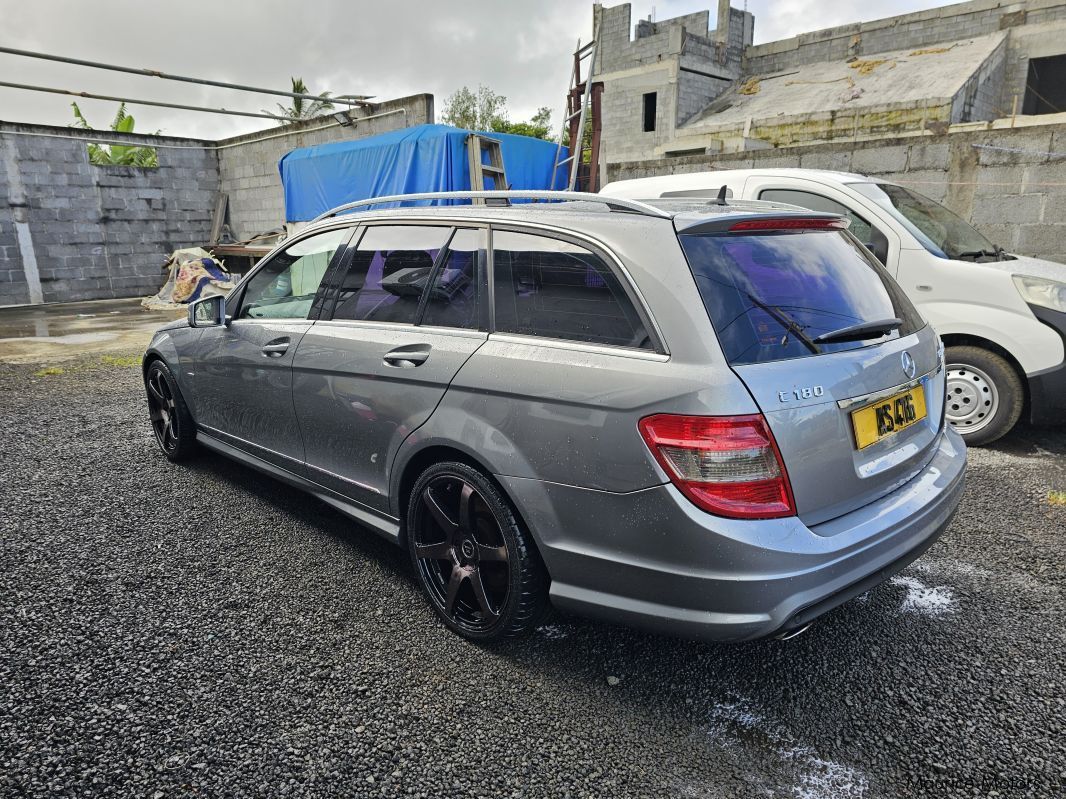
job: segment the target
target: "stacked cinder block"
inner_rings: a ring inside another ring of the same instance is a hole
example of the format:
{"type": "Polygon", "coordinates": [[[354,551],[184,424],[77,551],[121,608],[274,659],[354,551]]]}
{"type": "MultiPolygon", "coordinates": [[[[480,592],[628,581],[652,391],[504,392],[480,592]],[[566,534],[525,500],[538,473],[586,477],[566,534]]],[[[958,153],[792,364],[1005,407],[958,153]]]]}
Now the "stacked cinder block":
{"type": "Polygon", "coordinates": [[[218,189],[218,168],[214,152],[202,142],[162,137],[107,135],[129,139],[131,144],[176,145],[184,149],[157,148],[159,168],[90,165],[85,142],[59,137],[75,135],[69,129],[1,124],[0,131],[7,154],[0,175],[7,186],[17,182],[20,192],[5,191],[0,209],[0,305],[31,302],[29,259],[35,260],[42,298],[46,303],[144,295],[157,291],[162,280],[161,266],[173,249],[204,244],[209,236],[213,208],[218,189]],[[24,224],[22,241],[14,234],[16,219],[24,224]]]}

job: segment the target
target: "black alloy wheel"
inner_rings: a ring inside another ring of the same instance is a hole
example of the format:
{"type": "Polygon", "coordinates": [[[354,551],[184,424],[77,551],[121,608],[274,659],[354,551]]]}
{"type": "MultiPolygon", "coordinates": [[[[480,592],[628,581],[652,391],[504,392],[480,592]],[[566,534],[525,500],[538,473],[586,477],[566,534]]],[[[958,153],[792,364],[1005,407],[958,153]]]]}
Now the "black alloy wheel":
{"type": "Polygon", "coordinates": [[[428,468],[415,484],[410,500],[408,518],[408,547],[421,584],[436,612],[451,629],[468,638],[480,641],[491,641],[528,633],[540,619],[547,604],[546,575],[536,552],[511,509],[496,487],[480,472],[462,463],[445,463],[428,468]]]}
{"type": "Polygon", "coordinates": [[[169,370],[162,361],[156,360],[149,367],[145,379],[150,421],[157,442],[166,457],[173,461],[179,461],[189,456],[195,448],[195,430],[191,416],[169,370]]]}

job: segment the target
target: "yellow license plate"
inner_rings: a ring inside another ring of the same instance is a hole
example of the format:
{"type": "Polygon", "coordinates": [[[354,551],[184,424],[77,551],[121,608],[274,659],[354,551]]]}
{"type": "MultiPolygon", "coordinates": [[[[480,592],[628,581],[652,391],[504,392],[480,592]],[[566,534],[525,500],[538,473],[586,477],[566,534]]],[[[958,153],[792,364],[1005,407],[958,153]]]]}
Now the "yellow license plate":
{"type": "Polygon", "coordinates": [[[851,415],[857,448],[861,450],[911,426],[927,417],[927,410],[923,386],[917,386],[855,411],[851,415]]]}

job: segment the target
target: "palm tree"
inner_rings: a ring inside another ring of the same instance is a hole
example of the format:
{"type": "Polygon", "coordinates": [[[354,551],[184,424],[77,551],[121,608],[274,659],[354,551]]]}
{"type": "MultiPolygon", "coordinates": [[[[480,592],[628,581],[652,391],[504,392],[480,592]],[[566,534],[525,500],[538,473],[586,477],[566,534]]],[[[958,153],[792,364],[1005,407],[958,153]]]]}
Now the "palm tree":
{"type": "MultiPolygon", "coordinates": [[[[310,101],[300,97],[293,97],[290,106],[285,106],[280,103],[277,104],[278,115],[294,121],[316,117],[334,109],[334,105],[330,99],[330,92],[324,92],[316,96],[320,99],[310,101]]],[[[291,77],[292,92],[298,94],[311,94],[302,78],[291,77]]],[[[270,111],[263,109],[263,113],[275,113],[270,111]]],[[[286,124],[286,121],[279,121],[279,124],[286,124]]]]}

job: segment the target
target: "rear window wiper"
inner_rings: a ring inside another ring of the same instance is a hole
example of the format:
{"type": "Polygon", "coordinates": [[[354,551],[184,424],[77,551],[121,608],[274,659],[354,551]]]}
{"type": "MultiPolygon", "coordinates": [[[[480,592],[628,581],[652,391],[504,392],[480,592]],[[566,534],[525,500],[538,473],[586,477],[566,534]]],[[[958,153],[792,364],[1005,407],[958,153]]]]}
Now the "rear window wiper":
{"type": "Polygon", "coordinates": [[[813,340],[804,332],[804,328],[791,317],[780,309],[762,302],[749,292],[745,292],[750,301],[756,306],[772,317],[776,321],[786,330],[786,341],[788,332],[793,333],[800,342],[814,354],[818,354],[822,351],[813,340]]]}
{"type": "Polygon", "coordinates": [[[855,341],[886,335],[902,326],[903,320],[896,318],[891,318],[860,323],[842,328],[819,335],[812,340],[816,343],[823,343],[855,341]]]}

